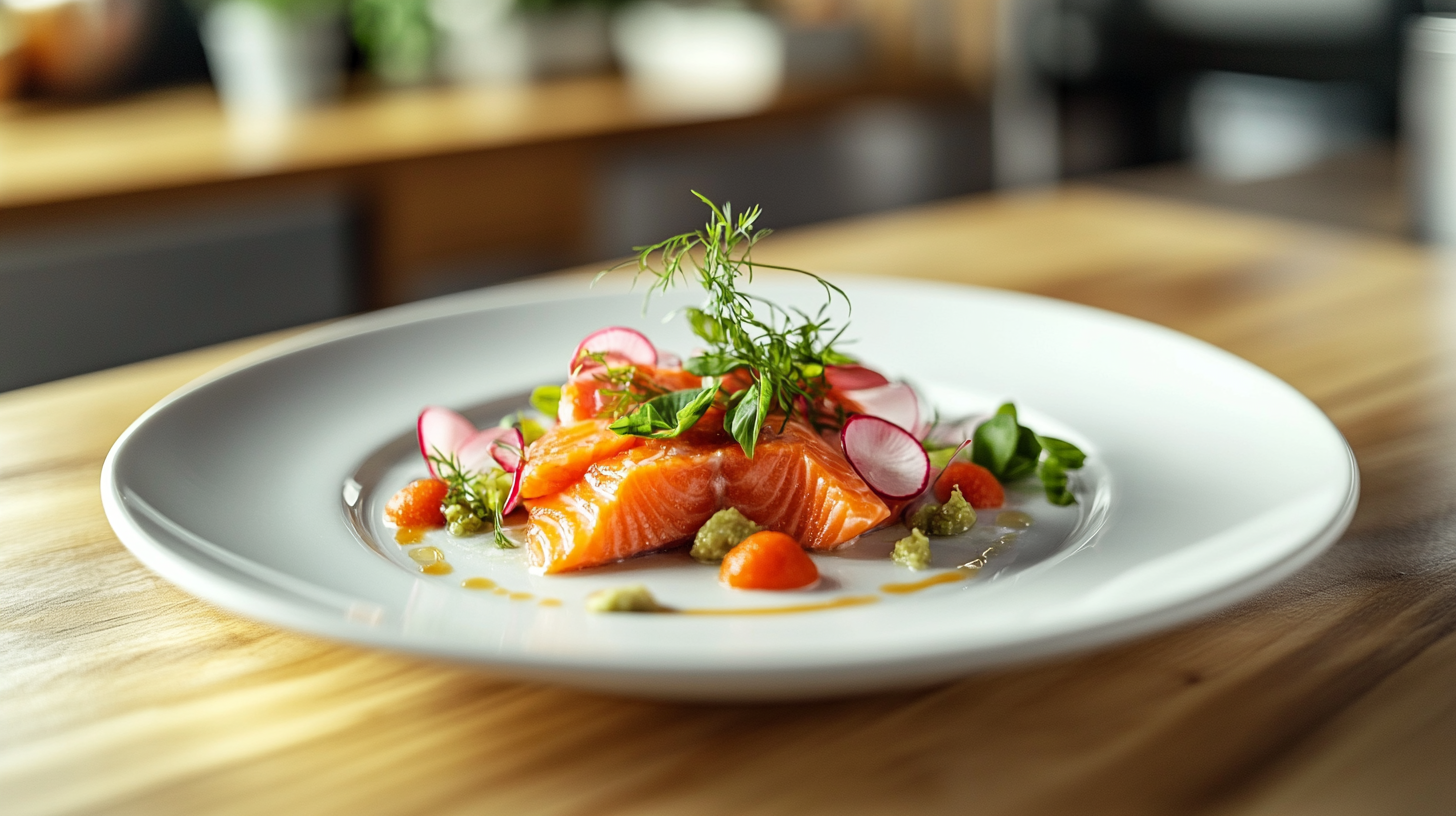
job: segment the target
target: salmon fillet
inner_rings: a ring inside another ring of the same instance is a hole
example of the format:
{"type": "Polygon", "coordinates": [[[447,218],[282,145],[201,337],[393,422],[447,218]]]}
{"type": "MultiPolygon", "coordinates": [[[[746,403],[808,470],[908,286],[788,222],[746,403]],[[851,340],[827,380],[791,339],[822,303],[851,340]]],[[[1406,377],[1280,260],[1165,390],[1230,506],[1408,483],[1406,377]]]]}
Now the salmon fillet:
{"type": "Polygon", "coordinates": [[[840,454],[807,426],[792,422],[781,434],[766,426],[753,460],[746,457],[736,443],[706,443],[693,439],[651,440],[589,465],[580,479],[557,493],[528,498],[528,553],[533,571],[555,573],[605,564],[685,541],[716,511],[734,506],[761,526],[789,534],[809,549],[830,549],[856,537],[890,517],[888,508],[859,478],[840,454]]]}
{"type": "Polygon", "coordinates": [[[591,465],[642,444],[643,440],[639,437],[619,435],[609,429],[610,420],[592,419],[569,424],[558,425],[550,429],[527,448],[521,491],[522,497],[528,499],[558,492],[581,480],[591,465]]]}
{"type": "Polygon", "coordinates": [[[723,507],[734,507],[758,524],[794,537],[807,549],[829,550],[880,524],[891,516],[888,507],[862,480],[836,447],[829,444],[807,425],[792,422],[780,433],[772,433],[768,425],[752,459],[747,458],[735,444],[732,449],[736,456],[725,456],[722,474],[726,486],[723,507]]]}

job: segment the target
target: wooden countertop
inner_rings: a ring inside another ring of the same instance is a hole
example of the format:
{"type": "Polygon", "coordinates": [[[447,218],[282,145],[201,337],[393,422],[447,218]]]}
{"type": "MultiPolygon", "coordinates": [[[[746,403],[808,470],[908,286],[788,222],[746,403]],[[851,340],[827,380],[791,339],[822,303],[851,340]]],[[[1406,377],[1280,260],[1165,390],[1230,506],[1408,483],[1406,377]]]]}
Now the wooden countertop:
{"type": "Polygon", "coordinates": [[[1451,531],[1456,520],[1456,359],[1450,322],[1456,290],[1424,251],[1407,244],[1086,187],[1033,196],[969,199],[770,238],[762,258],[825,269],[909,275],[1027,289],[1152,319],[1239,353],[1293,384],[1330,414],[1357,452],[1364,484],[1359,512],[1347,535],[1308,569],[1259,597],[1194,624],[1090,654],[994,672],[923,691],[796,705],[687,705],[628,700],[498,680],[473,670],[316,640],[222,614],[165,583],[127,554],[104,521],[97,488],[103,454],[128,423],[171,389],[270,338],[241,342],[0,395],[0,809],[9,814],[342,813],[741,814],[1433,814],[1456,812],[1456,551],[1451,531]]]}
{"type": "Polygon", "coordinates": [[[400,159],[524,145],[571,138],[603,136],[685,124],[730,120],[768,111],[791,109],[853,93],[949,91],[949,86],[924,82],[884,85],[861,81],[832,86],[791,88],[764,111],[717,113],[644,104],[620,77],[602,76],[516,85],[432,87],[358,93],[338,103],[303,112],[287,120],[229,120],[208,86],[169,89],[110,103],[73,107],[12,104],[0,107],[0,209],[92,197],[301,172],[344,168],[400,159]]]}

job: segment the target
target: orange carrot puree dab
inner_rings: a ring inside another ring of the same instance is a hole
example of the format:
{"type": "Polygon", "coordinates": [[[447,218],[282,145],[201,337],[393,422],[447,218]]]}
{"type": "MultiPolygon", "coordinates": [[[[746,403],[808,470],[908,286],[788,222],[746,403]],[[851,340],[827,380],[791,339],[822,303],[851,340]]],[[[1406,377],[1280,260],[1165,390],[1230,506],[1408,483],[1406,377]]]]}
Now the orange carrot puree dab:
{"type": "Polygon", "coordinates": [[[394,494],[388,502],[385,509],[386,517],[401,527],[445,526],[446,520],[441,509],[441,503],[448,491],[446,483],[437,479],[420,479],[411,483],[394,494]]]}
{"type": "Polygon", "coordinates": [[[1004,488],[991,472],[984,467],[970,462],[957,461],[950,464],[935,486],[935,494],[938,501],[943,504],[948,501],[955,486],[959,486],[963,497],[975,509],[997,508],[1003,505],[1005,500],[1004,488]]]}
{"type": "Polygon", "coordinates": [[[817,567],[794,538],[781,532],[764,531],[749,536],[727,553],[720,568],[720,582],[732,588],[745,589],[782,590],[802,588],[813,583],[819,578],[817,567]]]}

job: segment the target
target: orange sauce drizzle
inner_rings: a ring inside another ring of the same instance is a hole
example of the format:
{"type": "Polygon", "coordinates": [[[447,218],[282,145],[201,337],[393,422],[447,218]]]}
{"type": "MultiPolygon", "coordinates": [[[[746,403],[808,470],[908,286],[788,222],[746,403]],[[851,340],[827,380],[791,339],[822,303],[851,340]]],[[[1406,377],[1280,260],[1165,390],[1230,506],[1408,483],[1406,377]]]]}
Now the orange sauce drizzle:
{"type": "Polygon", "coordinates": [[[879,598],[875,596],[847,596],[822,602],[772,607],[760,607],[713,609],[681,609],[679,614],[717,616],[793,614],[821,611],[831,609],[864,605],[878,602],[879,598]]]}
{"type": "MultiPolygon", "coordinates": [[[[489,590],[492,594],[504,597],[514,601],[523,601],[535,599],[534,594],[526,592],[512,591],[500,586],[492,579],[481,577],[472,577],[462,581],[461,586],[466,589],[481,590],[489,590]]],[[[552,598],[544,598],[539,601],[540,606],[561,606],[562,602],[558,599],[552,598]]]]}
{"type": "Polygon", "coordinates": [[[958,582],[975,573],[970,570],[950,570],[916,582],[906,583],[890,583],[880,586],[881,591],[890,594],[908,594],[924,590],[937,585],[958,582]]]}

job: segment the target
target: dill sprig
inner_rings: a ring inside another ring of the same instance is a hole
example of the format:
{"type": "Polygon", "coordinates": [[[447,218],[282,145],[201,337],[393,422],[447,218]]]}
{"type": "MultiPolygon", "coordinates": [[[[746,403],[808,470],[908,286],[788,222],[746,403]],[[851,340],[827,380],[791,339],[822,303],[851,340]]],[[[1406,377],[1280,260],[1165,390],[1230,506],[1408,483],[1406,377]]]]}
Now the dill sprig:
{"type": "Polygon", "coordinates": [[[755,226],[762,212],[758,205],[735,215],[730,204],[720,207],[699,193],[692,193],[710,209],[710,217],[704,228],[636,249],[637,278],[652,277],[647,296],[669,290],[673,285],[695,279],[709,295],[703,309],[685,310],[693,332],[708,344],[705,353],[687,360],[686,370],[703,377],[720,377],[736,372],[747,372],[748,385],[728,394],[725,426],[750,457],[769,415],[781,415],[783,425],[800,412],[815,428],[834,427],[843,422],[842,412],[827,412],[822,406],[829,387],[824,375],[826,366],[854,363],[853,359],[834,349],[846,327],[835,327],[828,315],[836,297],[849,309],[849,300],[843,290],[813,272],[753,261],[753,246],[772,231],[755,226]],[[740,285],[751,282],[757,269],[788,271],[808,276],[824,289],[825,301],[813,316],[799,309],[788,309],[742,290],[740,285]]]}
{"type": "MultiPolygon", "coordinates": [[[[601,386],[597,392],[603,400],[599,414],[615,419],[629,412],[643,403],[668,392],[644,378],[638,377],[637,367],[631,364],[614,366],[608,362],[608,355],[602,351],[582,354],[583,358],[597,363],[602,368],[592,376],[601,386]]],[[[586,362],[578,361],[572,376],[579,374],[585,367],[586,362]]]]}
{"type": "Polygon", "coordinates": [[[497,547],[504,549],[516,548],[516,544],[503,533],[504,522],[502,510],[510,491],[511,481],[498,478],[505,472],[481,473],[464,470],[455,454],[443,455],[436,448],[428,458],[433,465],[438,478],[446,483],[448,490],[442,502],[444,506],[458,505],[465,508],[479,519],[492,523],[494,540],[497,547]]]}

